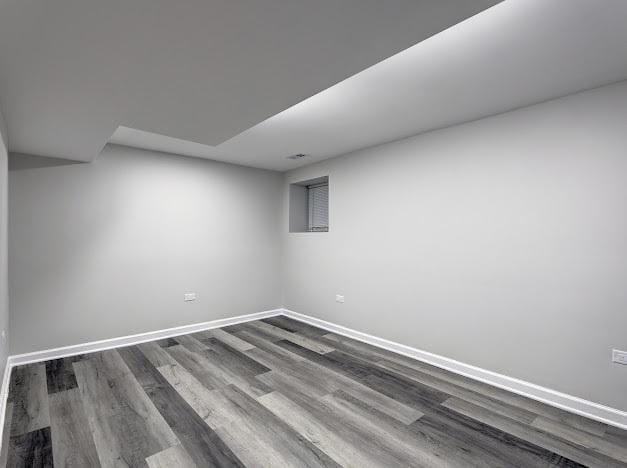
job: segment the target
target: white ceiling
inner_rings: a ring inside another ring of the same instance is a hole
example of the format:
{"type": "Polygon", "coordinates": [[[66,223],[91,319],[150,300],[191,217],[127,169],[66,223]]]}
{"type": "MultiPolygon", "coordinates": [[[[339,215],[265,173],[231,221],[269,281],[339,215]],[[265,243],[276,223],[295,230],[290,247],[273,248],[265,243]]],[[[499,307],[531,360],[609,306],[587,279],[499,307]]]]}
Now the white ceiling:
{"type": "Polygon", "coordinates": [[[109,142],[283,171],[344,153],[437,128],[468,121],[627,78],[627,0],[507,0],[437,34],[439,30],[497,1],[448,0],[392,2],[345,0],[341,9],[336,1],[255,0],[245,8],[241,1],[191,3],[185,0],[181,11],[171,10],[165,0],[149,11],[127,11],[134,21],[115,17],[116,8],[126,10],[118,0],[102,2],[113,9],[83,8],[83,1],[57,0],[51,12],[42,0],[20,0],[27,8],[17,8],[18,0],[8,1],[12,17],[7,21],[5,1],[0,7],[0,106],[8,120],[10,150],[82,160],[92,160],[113,132],[109,142]],[[18,23],[30,25],[26,32],[38,38],[7,46],[5,24],[17,35],[18,23]],[[80,19],[84,24],[62,33],[68,18],[80,19]],[[310,156],[293,162],[285,157],[303,152],[310,156]],[[386,59],[391,54],[428,36],[432,36],[386,59]],[[19,66],[6,71],[7,57],[19,66]],[[131,34],[124,26],[140,27],[131,34]]]}
{"type": "Polygon", "coordinates": [[[258,124],[215,147],[191,144],[126,128],[117,129],[111,141],[118,143],[278,170],[286,170],[358,149],[426,131],[494,114],[627,78],[627,0],[507,0],[502,3],[377,64],[258,124]],[[295,161],[285,159],[289,154],[304,153],[311,156],[295,161]]]}
{"type": "Polygon", "coordinates": [[[96,156],[118,126],[130,127],[204,144],[215,146],[304,99],[500,1],[492,0],[283,0],[0,0],[0,105],[7,122],[11,151],[89,161],[96,156]]]}

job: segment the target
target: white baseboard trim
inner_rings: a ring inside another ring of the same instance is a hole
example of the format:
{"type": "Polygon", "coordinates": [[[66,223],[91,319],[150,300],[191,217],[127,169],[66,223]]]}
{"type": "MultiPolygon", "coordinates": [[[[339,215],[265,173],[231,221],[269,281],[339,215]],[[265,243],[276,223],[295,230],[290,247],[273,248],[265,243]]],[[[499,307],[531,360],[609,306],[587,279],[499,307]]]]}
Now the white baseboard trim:
{"type": "Polygon", "coordinates": [[[90,342],[68,346],[9,356],[8,360],[12,366],[44,361],[81,354],[128,346],[161,339],[217,328],[279,315],[283,312],[281,308],[266,311],[194,324],[181,326],[120,337],[90,342]]]}
{"type": "Polygon", "coordinates": [[[286,309],[275,309],[267,311],[144,333],[57,348],[10,356],[7,361],[0,389],[0,443],[2,438],[9,386],[11,369],[15,366],[86,353],[100,351],[227,326],[250,321],[281,315],[319,327],[334,333],[349,337],[453,372],[509,391],[588,418],[627,430],[627,412],[589,401],[471,365],[364,333],[339,325],[286,309]]]}
{"type": "Polygon", "coordinates": [[[0,392],[0,444],[2,439],[9,387],[11,369],[16,366],[87,353],[100,351],[132,345],[197,332],[275,316],[282,314],[282,309],[274,309],[266,311],[222,319],[142,333],[62,347],[9,356],[7,360],[0,392]]]}
{"type": "Polygon", "coordinates": [[[616,409],[521,380],[464,363],[432,353],[414,348],[377,337],[326,321],[292,311],[288,309],[283,309],[283,315],[335,333],[427,363],[438,367],[509,391],[576,414],[627,430],[627,412],[616,409]]]}
{"type": "Polygon", "coordinates": [[[11,367],[8,358],[5,366],[2,380],[2,384],[0,388],[0,450],[2,449],[3,433],[5,417],[6,412],[10,378],[11,367]]]}

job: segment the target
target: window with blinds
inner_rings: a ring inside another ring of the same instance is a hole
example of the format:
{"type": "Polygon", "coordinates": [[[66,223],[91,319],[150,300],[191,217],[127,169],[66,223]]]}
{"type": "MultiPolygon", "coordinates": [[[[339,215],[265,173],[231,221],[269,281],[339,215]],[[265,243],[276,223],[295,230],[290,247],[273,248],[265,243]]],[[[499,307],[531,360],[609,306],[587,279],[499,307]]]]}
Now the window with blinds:
{"type": "Polygon", "coordinates": [[[328,231],[328,192],[328,182],[323,183],[313,184],[307,186],[307,197],[308,221],[307,230],[311,232],[323,232],[328,231]]]}
{"type": "Polygon", "coordinates": [[[289,232],[294,233],[317,232],[329,232],[329,176],[322,176],[316,178],[294,182],[289,184],[289,232]]]}

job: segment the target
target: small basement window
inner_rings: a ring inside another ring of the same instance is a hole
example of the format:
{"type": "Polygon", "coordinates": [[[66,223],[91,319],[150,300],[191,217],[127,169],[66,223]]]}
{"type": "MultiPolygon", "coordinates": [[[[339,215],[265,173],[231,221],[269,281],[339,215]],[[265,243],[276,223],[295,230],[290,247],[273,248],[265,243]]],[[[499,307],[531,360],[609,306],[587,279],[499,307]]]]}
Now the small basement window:
{"type": "Polygon", "coordinates": [[[290,232],[328,232],[329,228],[329,191],[328,176],[300,182],[290,185],[289,214],[290,232]]]}
{"type": "Polygon", "coordinates": [[[308,231],[328,231],[328,182],[323,183],[307,185],[308,203],[308,231]]]}

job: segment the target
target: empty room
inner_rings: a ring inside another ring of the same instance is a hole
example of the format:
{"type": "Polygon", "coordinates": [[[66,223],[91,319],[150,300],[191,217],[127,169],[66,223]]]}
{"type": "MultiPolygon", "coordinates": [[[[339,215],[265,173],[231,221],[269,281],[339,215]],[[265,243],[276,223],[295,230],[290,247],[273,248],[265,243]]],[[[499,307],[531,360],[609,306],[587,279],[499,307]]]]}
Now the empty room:
{"type": "Polygon", "coordinates": [[[627,0],[0,0],[0,467],[385,467],[627,467],[627,0]]]}

